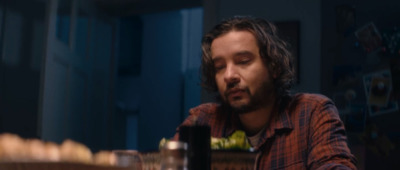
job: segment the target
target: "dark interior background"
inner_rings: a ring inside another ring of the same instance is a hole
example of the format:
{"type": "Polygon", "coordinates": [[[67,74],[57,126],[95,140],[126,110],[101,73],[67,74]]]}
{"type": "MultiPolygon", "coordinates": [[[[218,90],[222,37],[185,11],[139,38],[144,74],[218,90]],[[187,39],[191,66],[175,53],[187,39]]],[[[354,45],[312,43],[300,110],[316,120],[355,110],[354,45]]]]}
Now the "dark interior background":
{"type": "MultiPolygon", "coordinates": [[[[326,1],[320,0],[294,0],[274,1],[252,0],[173,0],[169,1],[157,0],[93,0],[93,8],[97,9],[96,15],[109,18],[114,27],[112,58],[116,63],[114,70],[110,69],[111,78],[100,82],[108,84],[111,90],[107,102],[109,109],[103,113],[107,116],[101,123],[99,118],[87,121],[95,121],[84,134],[94,134],[93,137],[79,137],[73,133],[65,136],[86,144],[94,151],[106,149],[136,149],[141,151],[156,150],[161,137],[172,137],[176,127],[187,115],[188,109],[201,103],[213,101],[213,95],[201,89],[199,84],[200,48],[201,35],[222,19],[236,15],[251,15],[264,18],[277,23],[283,34],[293,44],[298,74],[298,81],[292,92],[322,93],[334,101],[346,126],[351,150],[358,157],[358,169],[397,169],[400,152],[400,113],[399,109],[400,91],[400,1],[393,0],[381,1],[367,0],[363,1],[349,0],[326,1]]],[[[1,56],[0,75],[0,132],[14,133],[26,138],[42,138],[40,102],[43,95],[40,89],[43,77],[45,38],[46,32],[45,25],[48,0],[0,0],[0,52],[1,56]]],[[[97,41],[107,41],[100,37],[97,41]]],[[[91,117],[99,116],[94,113],[91,117]]]]}

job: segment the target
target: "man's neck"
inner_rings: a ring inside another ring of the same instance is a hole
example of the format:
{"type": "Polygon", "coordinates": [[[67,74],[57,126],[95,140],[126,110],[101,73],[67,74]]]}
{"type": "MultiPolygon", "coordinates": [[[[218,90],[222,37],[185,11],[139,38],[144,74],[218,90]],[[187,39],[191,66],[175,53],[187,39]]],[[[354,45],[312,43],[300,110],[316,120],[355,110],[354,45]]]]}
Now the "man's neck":
{"type": "Polygon", "coordinates": [[[239,114],[239,118],[243,127],[246,132],[246,133],[248,136],[252,136],[256,134],[265,127],[266,127],[269,122],[270,121],[273,109],[274,104],[271,104],[254,111],[241,114],[239,114]]]}

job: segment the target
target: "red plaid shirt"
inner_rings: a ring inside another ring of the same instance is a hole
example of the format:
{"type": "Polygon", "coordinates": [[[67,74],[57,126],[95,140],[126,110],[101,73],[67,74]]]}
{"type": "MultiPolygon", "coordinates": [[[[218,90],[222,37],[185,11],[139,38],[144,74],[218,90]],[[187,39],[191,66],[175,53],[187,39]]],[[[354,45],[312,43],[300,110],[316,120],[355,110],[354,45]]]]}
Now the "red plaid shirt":
{"type": "MultiPolygon", "coordinates": [[[[354,156],[351,154],[346,142],[346,138],[344,126],[339,117],[338,112],[332,101],[322,95],[310,94],[296,94],[284,112],[280,113],[273,117],[270,124],[261,135],[259,139],[259,145],[253,147],[258,153],[256,163],[257,169],[285,169],[290,170],[313,169],[356,169],[354,156]]],[[[217,104],[211,103],[207,103],[191,109],[189,117],[181,125],[192,125],[195,118],[197,124],[208,125],[211,127],[211,135],[214,137],[225,137],[229,136],[236,130],[241,130],[240,122],[234,114],[227,113],[217,104]]],[[[178,132],[173,138],[179,139],[178,132]]],[[[176,131],[179,132],[179,126],[176,131]]]]}

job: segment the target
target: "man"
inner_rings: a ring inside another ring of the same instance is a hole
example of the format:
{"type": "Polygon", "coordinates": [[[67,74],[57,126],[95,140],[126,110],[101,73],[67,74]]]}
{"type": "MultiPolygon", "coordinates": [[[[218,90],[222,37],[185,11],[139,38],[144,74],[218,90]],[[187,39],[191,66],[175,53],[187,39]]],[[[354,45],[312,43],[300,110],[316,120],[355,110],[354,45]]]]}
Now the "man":
{"type": "MultiPolygon", "coordinates": [[[[290,90],[294,77],[294,73],[291,63],[291,56],[286,43],[279,38],[275,26],[265,20],[248,17],[234,17],[219,24],[203,37],[202,44],[202,69],[204,86],[211,91],[218,91],[218,97],[219,103],[211,103],[203,104],[190,110],[190,115],[181,125],[201,124],[210,126],[212,137],[227,137],[237,130],[244,130],[250,143],[258,154],[256,164],[256,169],[291,169],[295,170],[304,169],[355,169],[354,158],[347,145],[344,126],[339,117],[338,112],[332,101],[322,95],[312,94],[299,94],[291,95],[290,90]]],[[[180,138],[178,132],[174,139],[180,138]]]]}

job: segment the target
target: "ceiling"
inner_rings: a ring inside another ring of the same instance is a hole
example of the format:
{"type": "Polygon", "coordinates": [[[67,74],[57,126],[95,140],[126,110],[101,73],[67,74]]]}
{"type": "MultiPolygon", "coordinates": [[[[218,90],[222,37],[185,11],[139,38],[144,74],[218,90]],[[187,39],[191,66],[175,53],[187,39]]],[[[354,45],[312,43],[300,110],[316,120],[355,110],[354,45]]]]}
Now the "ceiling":
{"type": "Polygon", "coordinates": [[[105,12],[112,16],[129,16],[142,14],[159,12],[163,11],[180,9],[185,8],[199,7],[202,6],[202,0],[94,0],[97,6],[105,12]]]}

